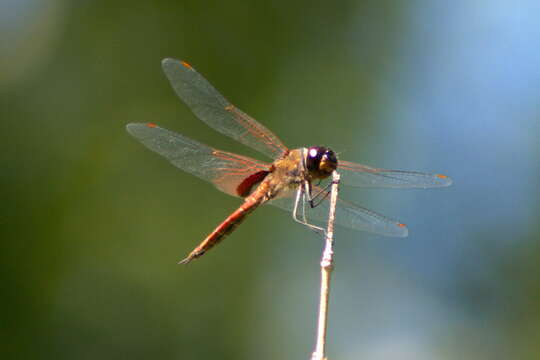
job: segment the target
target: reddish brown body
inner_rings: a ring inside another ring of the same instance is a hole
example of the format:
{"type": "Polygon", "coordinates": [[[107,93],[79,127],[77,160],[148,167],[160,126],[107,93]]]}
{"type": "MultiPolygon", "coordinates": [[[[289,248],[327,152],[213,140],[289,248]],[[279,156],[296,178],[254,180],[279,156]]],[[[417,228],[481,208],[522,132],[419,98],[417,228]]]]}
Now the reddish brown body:
{"type": "MultiPolygon", "coordinates": [[[[294,220],[313,229],[318,227],[308,223],[310,219],[326,222],[328,212],[323,210],[328,205],[323,196],[317,205],[323,205],[309,214],[302,211],[302,218],[297,217],[298,204],[309,200],[310,206],[315,207],[311,197],[312,181],[329,177],[338,167],[337,156],[330,148],[319,146],[290,150],[271,131],[229,102],[200,74],[188,63],[172,59],[163,59],[162,67],[176,93],[201,120],[212,128],[275,160],[272,164],[216,149],[151,123],[143,124],[127,124],[127,131],[148,148],[166,158],[175,166],[213,184],[224,193],[245,198],[244,203],[228,217],[198,246],[180,263],[186,263],[202,255],[229,234],[252,212],[261,204],[274,199],[273,205],[292,211],[294,220]],[[282,201],[293,197],[290,189],[297,190],[295,202],[284,205],[282,201]]],[[[452,181],[444,175],[373,168],[364,165],[342,161],[339,169],[345,184],[356,186],[376,186],[398,188],[423,188],[449,186],[452,181]]],[[[407,236],[407,229],[405,225],[350,203],[338,202],[337,206],[343,214],[337,223],[355,230],[367,231],[384,235],[402,237],[407,236]]],[[[316,197],[324,193],[324,189],[318,189],[316,197]]]]}
{"type": "Polygon", "coordinates": [[[222,240],[225,237],[231,233],[244,219],[262,203],[263,195],[258,193],[255,193],[251,196],[236,210],[229,216],[211,233],[195,249],[183,260],[178,263],[180,264],[184,264],[203,255],[207,251],[222,240]],[[258,195],[255,199],[253,195],[258,195]]]}
{"type": "Polygon", "coordinates": [[[272,199],[278,195],[281,191],[287,188],[296,188],[302,181],[311,180],[311,175],[304,169],[302,157],[302,153],[303,149],[296,149],[285,154],[283,158],[276,160],[270,168],[266,176],[253,176],[250,185],[243,181],[239,186],[236,193],[240,196],[244,196],[252,191],[253,187],[257,186],[255,190],[247,197],[242,205],[229,216],[211,233],[183,260],[179,263],[184,264],[203,255],[211,248],[236,229],[237,226],[252,212],[259,206],[272,199]]]}

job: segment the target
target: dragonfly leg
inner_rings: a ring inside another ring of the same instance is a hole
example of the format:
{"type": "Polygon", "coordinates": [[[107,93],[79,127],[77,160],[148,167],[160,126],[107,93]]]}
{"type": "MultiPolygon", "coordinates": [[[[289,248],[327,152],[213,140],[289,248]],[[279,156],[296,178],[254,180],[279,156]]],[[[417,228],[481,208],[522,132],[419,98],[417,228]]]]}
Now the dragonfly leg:
{"type": "Polygon", "coordinates": [[[312,208],[316,207],[322,203],[325,199],[327,199],[330,194],[329,188],[330,189],[333,183],[334,182],[330,182],[329,184],[325,186],[325,188],[320,190],[316,195],[312,197],[310,201],[310,205],[312,208]],[[323,196],[321,198],[321,195],[325,195],[323,196]],[[321,199],[316,199],[319,198],[321,199]],[[314,201],[317,200],[316,202],[314,201]]]}
{"type": "Polygon", "coordinates": [[[297,191],[294,205],[293,212],[293,218],[295,221],[303,224],[303,222],[302,221],[298,219],[297,213],[298,209],[298,205],[303,194],[303,191],[301,186],[300,186],[297,191]]]}
{"type": "Polygon", "coordinates": [[[302,185],[298,188],[293,211],[293,219],[297,222],[301,224],[318,233],[326,233],[325,229],[312,224],[308,223],[306,216],[306,212],[305,207],[307,201],[307,197],[302,185]],[[298,216],[298,209],[300,201],[302,201],[302,220],[298,216]]]}
{"type": "Polygon", "coordinates": [[[309,199],[305,192],[302,201],[302,212],[303,224],[311,229],[316,232],[320,232],[325,235],[326,235],[326,231],[324,228],[311,224],[307,221],[306,214],[306,202],[309,202],[312,209],[313,208],[311,203],[314,200],[310,199],[309,199]]]}
{"type": "Polygon", "coordinates": [[[304,186],[304,204],[306,201],[309,202],[311,208],[313,208],[313,199],[311,196],[312,189],[311,184],[310,182],[306,181],[305,180],[303,184],[304,186]]]}

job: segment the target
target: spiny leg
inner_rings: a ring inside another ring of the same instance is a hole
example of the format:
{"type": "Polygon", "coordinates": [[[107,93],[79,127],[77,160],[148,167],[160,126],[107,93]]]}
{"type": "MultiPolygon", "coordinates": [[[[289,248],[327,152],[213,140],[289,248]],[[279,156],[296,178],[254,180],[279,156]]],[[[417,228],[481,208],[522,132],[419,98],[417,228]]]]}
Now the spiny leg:
{"type": "Polygon", "coordinates": [[[302,186],[299,186],[299,187],[296,194],[294,206],[293,211],[293,219],[297,222],[303,224],[305,223],[300,220],[299,220],[297,215],[298,205],[300,201],[300,199],[303,194],[302,186]]]}
{"type": "Polygon", "coordinates": [[[302,210],[303,224],[308,227],[314,231],[318,233],[323,233],[321,234],[326,235],[326,231],[324,228],[311,224],[307,221],[306,212],[306,202],[309,202],[311,207],[311,205],[312,199],[308,201],[308,196],[304,193],[303,199],[302,202],[302,210]]]}
{"type": "Polygon", "coordinates": [[[293,210],[293,219],[297,222],[307,227],[316,232],[325,234],[325,229],[309,223],[307,220],[306,215],[305,205],[307,200],[306,199],[306,194],[303,188],[304,184],[301,184],[298,189],[293,210]],[[298,219],[298,205],[302,198],[302,219],[298,219]]]}
{"type": "Polygon", "coordinates": [[[304,187],[304,204],[307,200],[309,203],[311,208],[313,208],[313,200],[311,196],[312,187],[310,182],[308,181],[304,181],[303,185],[304,187]]]}
{"type": "Polygon", "coordinates": [[[334,182],[330,182],[329,184],[324,187],[326,188],[321,189],[316,195],[311,198],[310,203],[311,208],[314,208],[321,204],[325,199],[327,199],[330,194],[329,188],[330,189],[333,183],[334,182]],[[320,197],[322,196],[320,195],[325,195],[321,198],[315,203],[315,200],[320,197]]]}

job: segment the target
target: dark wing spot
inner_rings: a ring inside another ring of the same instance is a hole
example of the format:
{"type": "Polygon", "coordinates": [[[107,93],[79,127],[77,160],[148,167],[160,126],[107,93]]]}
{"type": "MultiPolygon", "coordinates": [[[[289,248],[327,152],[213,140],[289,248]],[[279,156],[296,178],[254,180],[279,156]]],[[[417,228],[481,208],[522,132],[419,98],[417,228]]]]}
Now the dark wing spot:
{"type": "Polygon", "coordinates": [[[252,191],[255,185],[258,185],[269,173],[269,171],[263,170],[251,175],[244,179],[237,187],[236,191],[239,196],[243,197],[247,197],[252,191]]]}

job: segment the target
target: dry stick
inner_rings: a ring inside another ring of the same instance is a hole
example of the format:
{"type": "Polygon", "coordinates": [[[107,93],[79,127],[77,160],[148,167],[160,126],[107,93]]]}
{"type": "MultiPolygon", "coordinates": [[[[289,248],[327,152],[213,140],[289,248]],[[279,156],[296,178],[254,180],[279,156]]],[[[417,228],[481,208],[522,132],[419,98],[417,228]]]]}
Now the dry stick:
{"type": "Polygon", "coordinates": [[[336,205],[338,196],[338,191],[340,176],[335,170],[332,176],[332,182],[329,214],[325,248],[322,257],[321,264],[321,284],[317,340],[315,350],[312,355],[311,360],[327,360],[325,355],[328,306],[329,300],[331,275],[333,268],[333,245],[334,241],[333,237],[336,205]]]}

